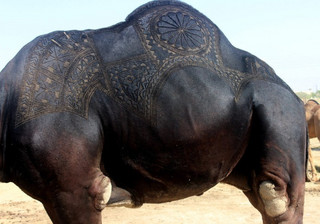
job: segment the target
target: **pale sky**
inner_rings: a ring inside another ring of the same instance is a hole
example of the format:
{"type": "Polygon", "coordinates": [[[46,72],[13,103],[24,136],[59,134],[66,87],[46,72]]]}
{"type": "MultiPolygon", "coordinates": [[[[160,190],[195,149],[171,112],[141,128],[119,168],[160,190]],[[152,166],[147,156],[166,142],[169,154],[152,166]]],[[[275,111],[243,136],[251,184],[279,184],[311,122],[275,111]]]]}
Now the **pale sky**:
{"type": "MultiPolygon", "coordinates": [[[[218,26],[235,47],[248,51],[268,63],[285,82],[295,91],[320,90],[320,0],[315,0],[184,0],[204,14],[218,26]]],[[[50,0],[0,0],[0,71],[7,64],[22,47],[36,37],[43,34],[58,30],[71,30],[96,29],[110,26],[119,22],[124,21],[127,15],[140,5],[149,1],[146,0],[50,0]]]]}

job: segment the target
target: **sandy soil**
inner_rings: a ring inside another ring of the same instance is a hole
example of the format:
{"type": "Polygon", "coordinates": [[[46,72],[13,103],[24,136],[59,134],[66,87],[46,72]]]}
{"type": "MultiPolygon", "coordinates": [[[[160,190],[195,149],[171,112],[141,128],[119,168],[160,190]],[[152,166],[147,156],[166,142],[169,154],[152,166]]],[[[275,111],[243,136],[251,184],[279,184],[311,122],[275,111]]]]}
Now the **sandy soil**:
{"type": "MultiPolygon", "coordinates": [[[[259,212],[253,208],[245,196],[237,189],[227,185],[220,184],[199,197],[191,197],[184,200],[169,203],[153,205],[154,204],[147,204],[138,209],[118,208],[106,208],[103,212],[103,223],[114,224],[199,224],[197,223],[206,224],[212,223],[219,224],[255,224],[262,223],[259,212]]],[[[0,184],[0,224],[27,223],[46,224],[51,222],[43,208],[42,204],[26,195],[18,188],[13,184],[0,184]]],[[[315,183],[306,183],[306,190],[304,223],[309,224],[314,224],[319,223],[320,211],[319,207],[320,199],[320,182],[315,183]]],[[[318,147],[312,150],[316,166],[320,167],[320,153],[319,142],[315,146],[316,141],[313,139],[312,146],[318,147]]]]}

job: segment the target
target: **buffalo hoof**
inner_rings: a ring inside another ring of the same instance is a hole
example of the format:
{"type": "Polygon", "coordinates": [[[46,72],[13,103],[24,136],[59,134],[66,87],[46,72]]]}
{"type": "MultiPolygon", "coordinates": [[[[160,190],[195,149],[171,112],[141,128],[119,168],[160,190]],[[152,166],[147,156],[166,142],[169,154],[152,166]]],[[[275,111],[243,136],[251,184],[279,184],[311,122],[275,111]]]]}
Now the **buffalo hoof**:
{"type": "Polygon", "coordinates": [[[107,204],[108,207],[126,207],[130,208],[137,207],[133,201],[132,199],[132,195],[127,191],[121,188],[115,187],[113,187],[112,190],[111,196],[107,204]]]}

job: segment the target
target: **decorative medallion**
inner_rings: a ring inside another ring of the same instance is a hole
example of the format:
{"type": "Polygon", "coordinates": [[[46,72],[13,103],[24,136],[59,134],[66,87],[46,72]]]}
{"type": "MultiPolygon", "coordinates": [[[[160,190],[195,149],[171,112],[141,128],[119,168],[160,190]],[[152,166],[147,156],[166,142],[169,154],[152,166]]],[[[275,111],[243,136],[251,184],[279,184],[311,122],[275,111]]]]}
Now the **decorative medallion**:
{"type": "Polygon", "coordinates": [[[170,11],[163,15],[156,17],[154,21],[151,22],[152,26],[151,31],[155,40],[161,45],[166,48],[181,54],[194,54],[200,52],[208,47],[208,32],[205,27],[201,24],[200,20],[194,17],[186,12],[180,11],[170,11]]]}

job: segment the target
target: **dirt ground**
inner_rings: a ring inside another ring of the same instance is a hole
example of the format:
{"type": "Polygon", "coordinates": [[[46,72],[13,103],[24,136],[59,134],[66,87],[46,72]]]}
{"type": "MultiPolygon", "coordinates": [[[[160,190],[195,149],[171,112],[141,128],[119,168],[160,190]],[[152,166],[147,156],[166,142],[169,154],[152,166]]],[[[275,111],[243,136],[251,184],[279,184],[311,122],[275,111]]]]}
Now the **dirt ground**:
{"type": "MultiPolygon", "coordinates": [[[[230,186],[222,184],[218,185],[199,197],[192,197],[182,200],[169,203],[153,205],[154,204],[146,204],[137,209],[121,208],[106,208],[103,212],[103,223],[114,224],[201,224],[226,224],[257,224],[262,223],[260,215],[251,205],[242,192],[230,186]]],[[[0,224],[28,223],[37,224],[46,224],[51,222],[43,208],[42,204],[26,195],[18,188],[13,184],[2,184],[0,186],[0,224]]],[[[319,223],[320,211],[320,182],[315,183],[306,183],[306,192],[304,218],[304,223],[309,224],[314,224],[319,223]]],[[[314,139],[312,139],[313,153],[315,163],[320,169],[320,144],[314,139]]]]}

